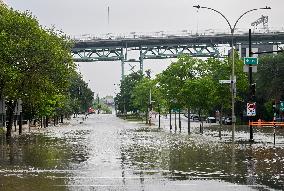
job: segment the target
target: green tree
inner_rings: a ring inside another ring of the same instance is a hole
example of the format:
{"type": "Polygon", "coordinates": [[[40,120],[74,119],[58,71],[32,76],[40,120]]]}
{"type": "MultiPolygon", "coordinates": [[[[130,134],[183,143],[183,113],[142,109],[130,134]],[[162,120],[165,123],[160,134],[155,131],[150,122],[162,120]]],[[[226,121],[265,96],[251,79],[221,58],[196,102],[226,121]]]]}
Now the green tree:
{"type": "Polygon", "coordinates": [[[83,80],[81,75],[79,74],[75,74],[71,76],[70,81],[69,93],[70,95],[69,99],[72,101],[71,106],[72,110],[70,110],[74,113],[76,113],[87,112],[88,108],[92,106],[93,104],[94,98],[94,94],[90,88],[89,88],[87,83],[83,80]]]}
{"type": "Polygon", "coordinates": [[[198,59],[192,58],[186,55],[182,55],[177,61],[173,63],[165,70],[159,75],[157,76],[160,87],[163,94],[171,107],[176,107],[182,109],[183,106],[190,106],[191,99],[187,96],[189,94],[187,94],[183,91],[186,80],[189,80],[194,79],[201,73],[200,62],[203,62],[202,61],[198,59]]]}
{"type": "Polygon", "coordinates": [[[124,113],[129,111],[136,112],[138,108],[133,104],[132,94],[133,90],[137,83],[141,80],[143,75],[139,72],[135,72],[133,73],[132,73],[127,76],[125,76],[125,78],[121,80],[120,88],[120,92],[116,95],[115,100],[117,108],[121,113],[124,113]]]}
{"type": "MultiPolygon", "coordinates": [[[[227,80],[231,78],[232,68],[232,61],[231,57],[222,60],[213,58],[210,58],[205,61],[206,69],[205,76],[211,78],[212,84],[212,91],[214,92],[212,100],[212,105],[209,111],[208,110],[209,114],[214,114],[216,110],[220,111],[222,115],[231,115],[231,101],[232,97],[231,88],[230,84],[220,84],[218,80],[227,80]]],[[[236,114],[240,117],[242,117],[243,111],[245,107],[245,102],[247,101],[248,85],[248,79],[247,74],[243,72],[243,61],[239,59],[237,52],[235,55],[235,64],[236,86],[237,93],[236,96],[236,114]]]]}
{"type": "Polygon", "coordinates": [[[151,93],[151,106],[153,110],[157,111],[161,111],[162,107],[165,103],[159,87],[158,86],[158,82],[155,78],[155,80],[151,79],[148,77],[144,77],[139,81],[134,88],[132,93],[133,105],[138,108],[139,112],[142,113],[146,113],[146,123],[148,123],[148,113],[150,106],[150,91],[151,93]]]}
{"type": "Polygon", "coordinates": [[[7,102],[7,114],[8,118],[7,131],[7,137],[11,136],[11,133],[13,113],[17,100],[20,99],[33,111],[40,110],[49,114],[54,109],[48,110],[48,106],[53,108],[60,105],[68,89],[69,83],[69,76],[75,72],[75,67],[70,52],[72,44],[68,38],[60,32],[53,30],[46,30],[41,27],[36,19],[28,12],[21,13],[4,7],[0,7],[0,64],[2,69],[0,73],[0,89],[1,93],[5,98],[7,102]]]}
{"type": "Polygon", "coordinates": [[[257,111],[258,117],[267,120],[272,120],[273,117],[272,106],[275,102],[279,103],[280,100],[284,100],[284,53],[280,53],[276,55],[275,54],[271,54],[260,57],[258,66],[258,70],[255,76],[256,88],[257,107],[257,111]]]}

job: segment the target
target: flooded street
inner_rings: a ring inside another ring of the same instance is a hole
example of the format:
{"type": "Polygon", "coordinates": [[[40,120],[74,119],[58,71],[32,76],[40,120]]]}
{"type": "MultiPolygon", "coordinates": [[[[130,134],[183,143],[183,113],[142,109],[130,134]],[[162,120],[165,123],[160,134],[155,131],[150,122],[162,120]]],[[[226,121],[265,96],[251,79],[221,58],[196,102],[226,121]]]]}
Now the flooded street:
{"type": "Polygon", "coordinates": [[[203,135],[198,133],[198,126],[192,128],[193,134],[186,135],[187,128],[183,128],[182,132],[171,132],[164,122],[159,130],[156,126],[149,127],[139,122],[132,122],[121,120],[112,115],[91,115],[85,122],[80,118],[71,119],[70,124],[42,129],[37,132],[16,138],[7,143],[2,134],[0,149],[0,190],[38,190],[42,191],[57,190],[137,190],[142,191],[153,190],[157,191],[186,190],[284,190],[284,161],[283,134],[277,133],[277,144],[273,146],[273,136],[270,129],[255,133],[256,144],[250,144],[244,141],[249,135],[241,130],[236,134],[237,140],[236,144],[231,144],[229,140],[231,133],[227,131],[222,131],[223,139],[218,138],[218,132],[213,128],[205,128],[203,135]]]}

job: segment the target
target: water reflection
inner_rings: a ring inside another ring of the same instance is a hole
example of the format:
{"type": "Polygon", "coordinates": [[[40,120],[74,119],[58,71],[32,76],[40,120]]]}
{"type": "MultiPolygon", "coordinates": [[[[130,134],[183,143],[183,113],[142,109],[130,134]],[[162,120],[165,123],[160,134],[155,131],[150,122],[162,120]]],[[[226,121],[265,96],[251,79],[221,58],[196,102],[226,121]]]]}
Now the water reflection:
{"type": "Polygon", "coordinates": [[[157,133],[141,132],[140,130],[135,132],[126,132],[128,140],[124,141],[124,146],[121,151],[127,160],[121,161],[126,165],[137,170],[143,170],[143,174],[152,175],[162,173],[163,176],[171,180],[212,180],[216,179],[232,183],[236,183],[240,185],[250,185],[251,188],[262,189],[266,186],[277,189],[282,189],[284,185],[283,183],[284,179],[283,175],[284,153],[282,148],[267,147],[255,146],[243,144],[226,144],[215,140],[211,140],[199,135],[190,136],[175,134],[170,135],[164,132],[157,133]]]}
{"type": "Polygon", "coordinates": [[[4,135],[1,135],[0,160],[0,190],[39,190],[40,187],[43,190],[65,190],[65,187],[54,187],[54,185],[64,185],[64,180],[60,177],[66,177],[67,173],[63,170],[68,166],[67,158],[69,158],[69,154],[68,148],[64,147],[59,140],[45,137],[40,134],[32,134],[11,139],[7,142],[4,135]]]}
{"type": "MultiPolygon", "coordinates": [[[[278,145],[257,143],[258,144],[247,144],[243,141],[237,141],[234,145],[229,142],[225,135],[231,136],[231,132],[223,131],[221,141],[218,135],[218,130],[210,129],[205,129],[203,135],[196,133],[188,134],[181,132],[171,132],[153,127],[149,128],[137,123],[129,123],[111,116],[96,115],[83,123],[75,119],[68,127],[51,127],[39,133],[21,136],[11,140],[13,142],[7,143],[3,135],[1,139],[0,152],[0,190],[82,190],[153,190],[158,191],[179,190],[260,190],[283,189],[284,173],[283,167],[284,161],[284,152],[282,147],[278,145]]],[[[255,134],[257,140],[264,138],[265,134],[255,134]]],[[[236,135],[243,138],[242,132],[238,131],[236,135]]]]}

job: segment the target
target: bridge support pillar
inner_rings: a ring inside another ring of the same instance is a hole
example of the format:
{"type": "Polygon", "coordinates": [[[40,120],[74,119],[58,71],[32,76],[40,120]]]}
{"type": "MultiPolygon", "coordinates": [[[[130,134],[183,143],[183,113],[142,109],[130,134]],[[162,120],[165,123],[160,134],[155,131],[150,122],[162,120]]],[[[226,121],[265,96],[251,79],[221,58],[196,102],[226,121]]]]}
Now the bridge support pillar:
{"type": "Polygon", "coordinates": [[[142,47],[140,47],[140,55],[139,59],[140,63],[140,71],[142,75],[144,71],[143,70],[143,61],[144,55],[143,57],[142,47]]]}
{"type": "Polygon", "coordinates": [[[124,59],[121,59],[121,79],[123,80],[125,76],[125,64],[124,59]]]}
{"type": "Polygon", "coordinates": [[[140,58],[140,70],[143,75],[143,58],[140,58]]]}

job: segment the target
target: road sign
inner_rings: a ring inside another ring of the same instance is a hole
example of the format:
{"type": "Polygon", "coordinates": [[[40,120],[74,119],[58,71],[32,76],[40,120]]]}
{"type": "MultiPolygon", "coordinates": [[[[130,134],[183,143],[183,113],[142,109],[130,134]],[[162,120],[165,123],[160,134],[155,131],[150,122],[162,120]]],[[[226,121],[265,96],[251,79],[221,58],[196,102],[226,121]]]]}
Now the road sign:
{"type": "MultiPolygon", "coordinates": [[[[230,80],[219,80],[219,83],[223,84],[224,83],[228,83],[229,84],[233,82],[230,80]]],[[[235,82],[235,81],[236,80],[232,81],[235,82]]]]}
{"type": "Polygon", "coordinates": [[[280,101],[280,111],[283,112],[284,112],[284,101],[280,101]]]}
{"type": "Polygon", "coordinates": [[[253,103],[247,103],[247,116],[255,116],[256,114],[256,103],[255,102],[253,103]]]}
{"type": "Polygon", "coordinates": [[[179,112],[181,110],[177,108],[175,108],[171,111],[175,112],[179,112]]]}
{"type": "Polygon", "coordinates": [[[258,58],[252,57],[245,57],[244,60],[244,64],[249,65],[257,65],[258,63],[258,58]]]}
{"type": "Polygon", "coordinates": [[[224,83],[231,83],[231,80],[219,80],[219,83],[223,84],[224,83]]]}

